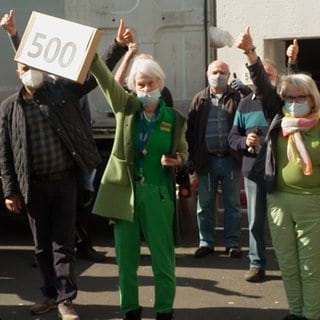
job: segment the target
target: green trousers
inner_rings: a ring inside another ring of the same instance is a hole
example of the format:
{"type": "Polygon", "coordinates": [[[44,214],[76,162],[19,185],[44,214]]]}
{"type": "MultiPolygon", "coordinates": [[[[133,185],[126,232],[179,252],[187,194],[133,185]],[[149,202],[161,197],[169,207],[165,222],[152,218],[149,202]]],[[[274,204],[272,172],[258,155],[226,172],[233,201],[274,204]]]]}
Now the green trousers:
{"type": "Polygon", "coordinates": [[[172,193],[164,186],[149,185],[147,184],[141,185],[137,183],[135,190],[135,209],[134,222],[130,222],[122,220],[115,221],[114,229],[116,256],[119,272],[120,300],[120,307],[122,312],[126,313],[139,307],[139,299],[138,278],[137,273],[140,261],[141,231],[150,250],[155,289],[154,312],[164,313],[172,311],[175,294],[176,283],[175,272],[174,234],[173,230],[174,212],[174,201],[172,193]]]}
{"type": "Polygon", "coordinates": [[[275,192],[267,196],[267,200],[269,224],[273,245],[278,261],[282,276],[290,310],[291,313],[298,316],[303,316],[311,320],[320,318],[320,211],[320,195],[303,195],[284,192],[275,192]]]}

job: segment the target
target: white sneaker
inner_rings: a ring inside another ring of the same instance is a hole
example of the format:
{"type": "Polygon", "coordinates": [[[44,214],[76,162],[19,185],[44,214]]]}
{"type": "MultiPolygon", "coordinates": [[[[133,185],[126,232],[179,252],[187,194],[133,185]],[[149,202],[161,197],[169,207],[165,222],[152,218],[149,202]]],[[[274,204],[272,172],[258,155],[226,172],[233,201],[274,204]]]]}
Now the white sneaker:
{"type": "Polygon", "coordinates": [[[63,320],[80,320],[80,318],[74,309],[74,307],[72,302],[70,299],[66,299],[58,304],[58,313],[59,317],[63,320]]]}

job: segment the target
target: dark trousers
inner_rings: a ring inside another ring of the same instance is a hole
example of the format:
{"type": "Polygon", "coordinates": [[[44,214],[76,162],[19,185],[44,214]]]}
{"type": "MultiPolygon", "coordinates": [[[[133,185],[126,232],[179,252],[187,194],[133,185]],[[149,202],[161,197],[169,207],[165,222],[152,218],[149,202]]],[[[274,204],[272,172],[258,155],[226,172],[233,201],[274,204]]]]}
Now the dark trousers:
{"type": "Polygon", "coordinates": [[[74,242],[75,236],[75,222],[76,210],[77,188],[77,178],[75,170],[71,169],[65,174],[60,177],[55,176],[51,179],[49,175],[45,179],[31,178],[30,197],[27,207],[27,212],[35,246],[35,255],[44,284],[41,289],[44,295],[48,297],[56,297],[58,302],[68,299],[74,299],[77,294],[77,288],[74,270],[75,260],[74,242]]]}
{"type": "Polygon", "coordinates": [[[78,176],[77,198],[76,221],[76,239],[75,237],[76,244],[76,248],[88,247],[92,247],[92,241],[91,236],[89,233],[89,225],[92,206],[84,206],[86,200],[85,193],[88,192],[84,187],[83,176],[79,177],[78,176]]]}

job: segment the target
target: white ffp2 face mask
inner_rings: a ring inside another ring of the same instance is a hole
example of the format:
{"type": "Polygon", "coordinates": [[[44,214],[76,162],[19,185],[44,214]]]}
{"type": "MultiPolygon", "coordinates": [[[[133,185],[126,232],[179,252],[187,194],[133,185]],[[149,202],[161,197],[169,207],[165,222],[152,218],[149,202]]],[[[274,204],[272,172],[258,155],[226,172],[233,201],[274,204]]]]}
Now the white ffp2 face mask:
{"type": "Polygon", "coordinates": [[[219,74],[210,74],[208,77],[208,81],[210,86],[216,89],[222,89],[227,86],[228,82],[228,77],[227,75],[219,74]]]}
{"type": "Polygon", "coordinates": [[[143,106],[147,106],[155,104],[159,99],[161,95],[161,94],[158,88],[154,90],[148,92],[142,91],[137,90],[137,96],[138,100],[142,103],[143,106]]]}
{"type": "Polygon", "coordinates": [[[42,86],[44,80],[44,76],[43,73],[37,70],[29,69],[28,71],[24,72],[21,78],[22,83],[27,87],[34,89],[36,89],[42,86]]]}

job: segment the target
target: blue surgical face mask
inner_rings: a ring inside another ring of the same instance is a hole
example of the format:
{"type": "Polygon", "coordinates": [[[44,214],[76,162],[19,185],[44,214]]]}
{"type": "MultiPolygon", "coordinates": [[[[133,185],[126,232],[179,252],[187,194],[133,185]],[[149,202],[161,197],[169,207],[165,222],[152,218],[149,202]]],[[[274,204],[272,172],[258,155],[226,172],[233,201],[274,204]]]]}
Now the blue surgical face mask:
{"type": "Polygon", "coordinates": [[[285,102],[284,109],[287,112],[292,116],[295,117],[303,117],[309,114],[311,110],[310,109],[309,105],[305,102],[306,103],[298,103],[292,102],[294,103],[285,102]]]}
{"type": "Polygon", "coordinates": [[[142,91],[137,90],[137,96],[138,100],[142,103],[143,106],[147,106],[155,104],[159,99],[161,95],[161,94],[158,88],[154,90],[148,92],[142,91]]]}

